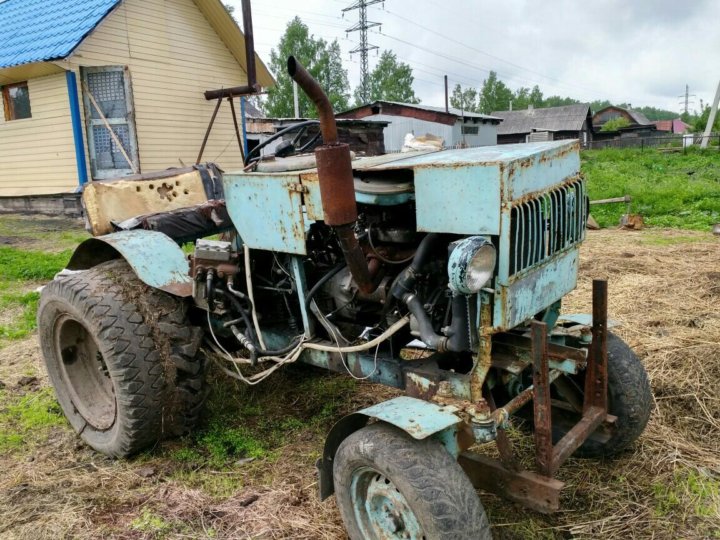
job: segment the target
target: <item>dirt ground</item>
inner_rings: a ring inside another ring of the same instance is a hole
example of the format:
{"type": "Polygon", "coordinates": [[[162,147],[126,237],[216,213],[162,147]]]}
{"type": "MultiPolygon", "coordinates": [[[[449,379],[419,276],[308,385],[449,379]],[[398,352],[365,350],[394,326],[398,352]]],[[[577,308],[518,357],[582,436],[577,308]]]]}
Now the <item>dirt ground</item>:
{"type": "MultiPolygon", "coordinates": [[[[253,390],[242,388],[213,374],[204,428],[195,436],[163,443],[129,461],[107,459],[84,446],[60,417],[47,386],[35,336],[0,348],[0,423],[10,441],[15,428],[22,442],[0,450],[0,539],[113,538],[129,539],[182,538],[336,539],[345,538],[334,501],[318,502],[314,466],[326,431],[342,415],[389,396],[387,390],[293,365],[253,390]],[[20,404],[38,413],[34,416],[17,411],[20,404]]],[[[553,538],[693,539],[720,538],[720,398],[717,391],[720,360],[720,239],[709,234],[667,230],[623,231],[592,231],[582,250],[580,283],[563,308],[565,312],[589,311],[591,279],[609,279],[610,316],[622,325],[614,330],[634,348],[646,366],[653,387],[655,408],[647,430],[631,450],[613,461],[598,462],[570,459],[558,475],[566,484],[562,511],[552,516],[540,515],[486,494],[480,494],[498,539],[553,538]]],[[[519,429],[511,435],[522,451],[529,451],[531,440],[519,429]]]]}

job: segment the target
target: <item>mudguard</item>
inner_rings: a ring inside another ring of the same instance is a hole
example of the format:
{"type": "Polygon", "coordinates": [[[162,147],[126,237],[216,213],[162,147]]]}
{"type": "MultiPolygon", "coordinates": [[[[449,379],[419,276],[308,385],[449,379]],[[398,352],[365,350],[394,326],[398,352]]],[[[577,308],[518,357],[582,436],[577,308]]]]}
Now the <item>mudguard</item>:
{"type": "Polygon", "coordinates": [[[128,262],[140,280],[151,287],[159,289],[178,297],[187,297],[192,295],[192,280],[189,274],[189,263],[182,249],[168,236],[160,232],[143,230],[135,230],[114,233],[89,239],[79,245],[67,266],[68,270],[85,270],[107,261],[122,258],[128,262]]]}
{"type": "Polygon", "coordinates": [[[372,419],[393,425],[401,429],[418,441],[434,435],[440,435],[441,441],[445,432],[455,431],[454,427],[461,423],[461,419],[453,413],[457,410],[451,406],[443,406],[407,396],[401,396],[369,407],[344,417],[332,427],[326,439],[322,458],[317,461],[316,465],[319,475],[320,499],[324,500],[334,494],[333,459],[342,441],[354,432],[362,428],[372,419]]]}

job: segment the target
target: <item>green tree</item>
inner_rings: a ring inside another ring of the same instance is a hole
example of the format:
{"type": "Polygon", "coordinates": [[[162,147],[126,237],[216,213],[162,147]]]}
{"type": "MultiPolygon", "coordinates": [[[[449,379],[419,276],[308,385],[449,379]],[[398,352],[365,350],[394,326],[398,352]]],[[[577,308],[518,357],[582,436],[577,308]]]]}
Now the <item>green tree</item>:
{"type": "Polygon", "coordinates": [[[235,8],[234,6],[226,3],[223,3],[224,6],[228,13],[232,15],[234,14],[235,8]]]}
{"type": "MultiPolygon", "coordinates": [[[[368,83],[369,101],[381,100],[415,104],[420,103],[412,87],[414,79],[410,65],[398,61],[396,54],[391,51],[384,51],[381,55],[378,63],[374,70],[370,73],[368,83]]],[[[361,90],[358,86],[355,92],[355,101],[358,106],[364,104],[360,94],[361,90]]]]}
{"type": "MultiPolygon", "coordinates": [[[[275,77],[277,84],[270,88],[263,108],[270,117],[294,117],[293,92],[292,81],[287,72],[287,60],[289,56],[295,56],[324,89],[335,111],[348,109],[349,87],[347,72],[342,65],[340,46],[336,40],[329,44],[324,40],[313,36],[306,25],[296,16],[288,25],[276,49],[271,50],[269,66],[275,77]]],[[[311,101],[299,89],[299,113],[301,117],[317,118],[317,112],[311,101]]]]}
{"type": "Polygon", "coordinates": [[[521,110],[528,109],[530,105],[537,108],[542,107],[544,103],[543,98],[543,94],[538,85],[536,85],[531,89],[526,87],[522,87],[516,90],[512,99],[512,106],[513,110],[521,110]]]}
{"type": "Polygon", "coordinates": [[[472,87],[468,87],[464,89],[458,84],[456,84],[449,99],[450,106],[457,109],[469,112],[479,112],[478,91],[472,87]]]}
{"type": "Polygon", "coordinates": [[[617,131],[622,128],[630,126],[630,121],[624,117],[619,117],[606,121],[601,127],[600,131],[605,132],[612,132],[617,131]]]}
{"type": "Polygon", "coordinates": [[[510,102],[513,98],[513,93],[503,82],[498,79],[496,72],[490,71],[488,77],[484,82],[479,95],[479,108],[482,113],[488,114],[494,111],[503,111],[508,109],[510,102]]]}
{"type": "MultiPolygon", "coordinates": [[[[709,117],[711,110],[711,106],[706,106],[702,112],[697,118],[693,124],[694,131],[699,133],[703,133],[706,127],[709,117]]],[[[720,114],[716,114],[715,121],[713,125],[712,132],[720,132],[720,114]]]]}
{"type": "Polygon", "coordinates": [[[549,96],[543,100],[543,107],[556,107],[570,105],[580,103],[579,101],[573,98],[568,97],[564,97],[556,95],[552,95],[554,96],[549,96]]]}

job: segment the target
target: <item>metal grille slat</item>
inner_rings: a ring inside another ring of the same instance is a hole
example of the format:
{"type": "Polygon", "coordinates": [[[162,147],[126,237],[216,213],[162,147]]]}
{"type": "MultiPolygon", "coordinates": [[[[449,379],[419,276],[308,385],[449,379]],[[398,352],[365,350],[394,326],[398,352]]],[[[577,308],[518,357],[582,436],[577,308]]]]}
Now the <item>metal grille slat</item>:
{"type": "Polygon", "coordinates": [[[510,240],[511,246],[510,261],[510,275],[514,275],[527,269],[537,265],[584,240],[587,217],[586,187],[582,178],[542,194],[535,198],[516,203],[511,210],[511,231],[510,240]]]}

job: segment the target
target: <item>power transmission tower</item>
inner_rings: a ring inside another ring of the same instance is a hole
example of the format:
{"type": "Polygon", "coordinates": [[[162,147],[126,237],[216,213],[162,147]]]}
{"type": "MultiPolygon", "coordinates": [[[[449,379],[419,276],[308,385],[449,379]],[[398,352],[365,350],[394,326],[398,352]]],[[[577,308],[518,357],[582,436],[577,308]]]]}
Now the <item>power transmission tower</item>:
{"type": "Polygon", "coordinates": [[[367,33],[368,29],[380,26],[380,23],[367,21],[367,7],[385,1],[383,0],[356,0],[353,4],[343,9],[343,13],[355,10],[359,10],[359,22],[346,30],[346,33],[360,31],[360,44],[350,52],[351,54],[360,52],[361,56],[361,69],[360,96],[363,102],[367,102],[369,98],[368,78],[369,74],[368,61],[368,52],[379,47],[368,43],[367,33]]]}
{"type": "MultiPolygon", "coordinates": [[[[692,94],[694,95],[689,94],[689,85],[686,85],[686,88],[684,96],[679,96],[677,97],[682,98],[684,97],[684,113],[687,114],[689,113],[689,106],[692,101],[693,105],[694,103],[695,102],[690,100],[691,97],[696,97],[696,95],[692,94]]],[[[683,104],[683,102],[680,102],[681,107],[683,104]]]]}

